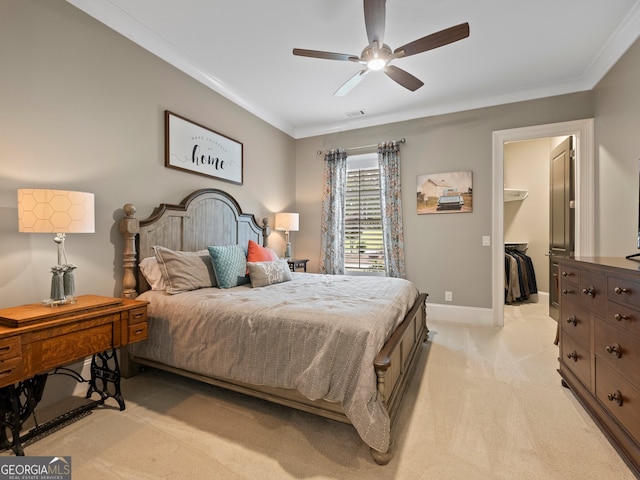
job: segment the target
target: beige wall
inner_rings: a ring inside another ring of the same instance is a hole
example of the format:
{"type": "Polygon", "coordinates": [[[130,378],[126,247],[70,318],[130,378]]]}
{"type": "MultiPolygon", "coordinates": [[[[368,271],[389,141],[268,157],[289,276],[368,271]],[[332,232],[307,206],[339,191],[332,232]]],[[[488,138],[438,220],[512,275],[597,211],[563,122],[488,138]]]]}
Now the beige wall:
{"type": "Polygon", "coordinates": [[[492,131],[587,118],[593,117],[593,98],[590,92],[574,94],[432,117],[298,140],[296,144],[296,199],[301,218],[301,231],[296,233],[295,246],[298,254],[311,259],[310,268],[315,271],[319,259],[320,245],[319,240],[320,204],[323,161],[316,151],[334,147],[349,147],[373,144],[381,141],[406,137],[406,142],[401,148],[401,155],[407,277],[415,283],[421,291],[429,293],[429,302],[444,304],[444,291],[453,291],[453,305],[486,308],[491,308],[491,248],[482,246],[482,236],[491,235],[492,155],[492,131]],[[470,169],[473,173],[473,212],[464,214],[416,215],[416,177],[421,174],[453,171],[470,169]]]}
{"type": "MultiPolygon", "coordinates": [[[[226,190],[236,197],[245,211],[273,219],[272,212],[292,208],[294,204],[294,140],[61,0],[0,0],[0,214],[0,307],[37,301],[49,297],[50,268],[57,261],[53,235],[17,233],[17,188],[46,188],[73,189],[94,192],[96,200],[96,233],[68,235],[67,248],[69,260],[78,266],[76,280],[78,293],[119,295],[121,290],[121,243],[117,227],[124,203],[134,202],[142,219],[161,201],[179,201],[194,189],[210,187],[226,190]],[[237,185],[164,167],[164,110],[172,111],[239,141],[244,144],[244,186],[237,185]]],[[[282,236],[278,231],[269,238],[276,248],[282,249],[282,236]]]]}
{"type": "Polygon", "coordinates": [[[594,90],[595,109],[596,164],[595,168],[596,182],[596,252],[604,256],[623,256],[638,252],[636,245],[638,226],[638,164],[640,157],[640,40],[636,42],[610,71],[594,90]]]}

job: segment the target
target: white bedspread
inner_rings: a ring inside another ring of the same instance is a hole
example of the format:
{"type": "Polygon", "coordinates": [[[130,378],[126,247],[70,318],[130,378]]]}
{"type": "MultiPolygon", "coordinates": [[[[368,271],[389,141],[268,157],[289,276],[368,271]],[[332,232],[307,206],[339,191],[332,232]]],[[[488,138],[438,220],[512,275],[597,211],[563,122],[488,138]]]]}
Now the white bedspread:
{"type": "Polygon", "coordinates": [[[149,301],[149,339],[130,346],[133,355],[200,374],[239,381],[251,384],[296,389],[310,400],[322,399],[342,404],[343,409],[363,440],[374,449],[384,452],[389,446],[390,422],[377,391],[373,360],[393,331],[414,303],[419,293],[414,284],[402,279],[364,276],[358,277],[294,273],[292,281],[255,289],[245,286],[228,289],[209,288],[173,295],[152,291],[143,293],[138,299],[149,301]]]}

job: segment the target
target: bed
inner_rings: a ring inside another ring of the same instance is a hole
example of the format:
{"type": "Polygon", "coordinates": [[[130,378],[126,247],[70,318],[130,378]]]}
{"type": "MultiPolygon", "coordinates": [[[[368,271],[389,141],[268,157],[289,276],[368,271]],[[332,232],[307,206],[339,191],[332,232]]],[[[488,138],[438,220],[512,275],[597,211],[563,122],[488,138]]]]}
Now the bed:
{"type": "Polygon", "coordinates": [[[268,229],[267,220],[258,225],[253,215],[243,213],[235,199],[225,192],[215,189],[203,189],[190,194],[178,204],[163,203],[146,219],[138,221],[134,204],[125,205],[120,230],[124,238],[123,263],[123,297],[147,299],[149,320],[148,339],[128,347],[120,354],[124,376],[134,375],[144,366],[157,368],[353,425],[378,464],[387,464],[393,456],[392,429],[422,346],[428,339],[425,302],[427,296],[406,280],[381,277],[352,277],[289,272],[285,262],[275,259],[258,263],[248,262],[242,267],[249,275],[229,285],[223,271],[238,249],[259,245],[266,252],[268,229]],[[199,255],[203,260],[213,258],[213,287],[204,282],[180,289],[180,271],[171,261],[178,261],[181,268],[199,255]],[[139,266],[159,262],[164,278],[170,282],[159,286],[154,278],[150,284],[139,266]]]}

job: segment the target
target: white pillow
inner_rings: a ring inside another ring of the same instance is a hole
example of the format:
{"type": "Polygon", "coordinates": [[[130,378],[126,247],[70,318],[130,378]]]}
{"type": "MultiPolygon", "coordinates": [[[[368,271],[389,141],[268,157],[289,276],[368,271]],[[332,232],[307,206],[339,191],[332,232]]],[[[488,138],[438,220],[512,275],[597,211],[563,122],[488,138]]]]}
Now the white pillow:
{"type": "Polygon", "coordinates": [[[154,256],[145,258],[140,262],[139,267],[142,274],[150,286],[152,290],[157,290],[162,291],[166,290],[166,284],[164,279],[156,257],[154,256]]]}

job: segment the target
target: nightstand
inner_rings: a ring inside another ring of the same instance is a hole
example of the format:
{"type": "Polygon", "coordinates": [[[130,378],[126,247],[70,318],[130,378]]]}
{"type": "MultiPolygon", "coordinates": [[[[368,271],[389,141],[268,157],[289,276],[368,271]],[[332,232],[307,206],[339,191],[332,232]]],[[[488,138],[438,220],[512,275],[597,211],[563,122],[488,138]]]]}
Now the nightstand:
{"type": "Polygon", "coordinates": [[[114,398],[121,410],[125,410],[125,403],[120,391],[120,370],[115,348],[147,338],[147,302],[128,299],[88,295],[77,297],[75,303],[52,307],[39,304],[24,305],[0,310],[0,448],[12,449],[16,455],[24,455],[23,443],[65,423],[71,418],[82,415],[102,404],[109,398],[114,398]],[[87,400],[95,393],[99,398],[43,424],[37,426],[21,436],[22,425],[31,415],[42,398],[47,379],[49,374],[62,374],[88,383],[87,400]],[[91,366],[91,380],[85,380],[79,374],[61,366],[83,359],[93,355],[91,366]],[[7,435],[7,430],[11,430],[11,441],[7,435]]]}
{"type": "Polygon", "coordinates": [[[291,271],[296,271],[296,269],[302,268],[304,272],[307,272],[307,266],[308,259],[287,259],[287,262],[291,271]]]}

